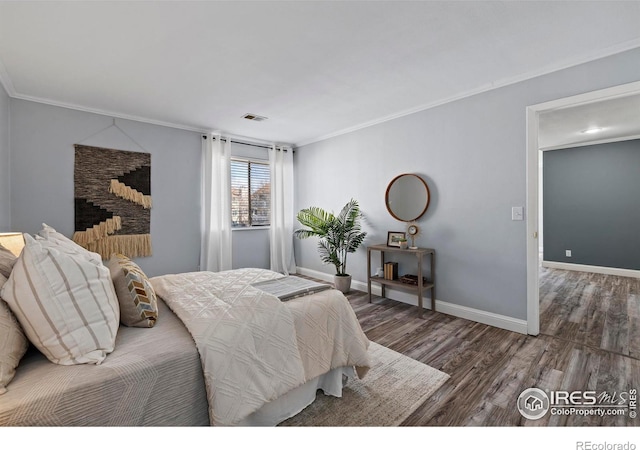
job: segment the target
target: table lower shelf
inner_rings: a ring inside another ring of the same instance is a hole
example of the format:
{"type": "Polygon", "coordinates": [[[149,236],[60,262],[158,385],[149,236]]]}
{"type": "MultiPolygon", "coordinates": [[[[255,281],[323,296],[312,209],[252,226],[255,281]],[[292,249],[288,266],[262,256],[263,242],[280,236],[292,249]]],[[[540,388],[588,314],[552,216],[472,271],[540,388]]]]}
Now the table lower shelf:
{"type": "Polygon", "coordinates": [[[372,282],[380,284],[382,287],[382,293],[384,297],[384,289],[388,286],[412,291],[418,295],[418,313],[421,318],[423,315],[423,294],[425,290],[431,289],[431,308],[433,312],[435,312],[434,283],[429,282],[423,283],[422,290],[420,290],[418,285],[411,284],[402,282],[398,280],[391,280],[376,276],[370,276],[368,285],[369,302],[371,302],[371,284],[372,282]]]}
{"type": "MultiPolygon", "coordinates": [[[[372,282],[375,282],[380,284],[402,288],[417,291],[419,286],[416,284],[405,283],[398,280],[394,280],[386,279],[382,277],[372,276],[368,279],[372,282]]],[[[423,284],[422,289],[430,289],[434,287],[433,283],[428,282],[423,284]]]]}

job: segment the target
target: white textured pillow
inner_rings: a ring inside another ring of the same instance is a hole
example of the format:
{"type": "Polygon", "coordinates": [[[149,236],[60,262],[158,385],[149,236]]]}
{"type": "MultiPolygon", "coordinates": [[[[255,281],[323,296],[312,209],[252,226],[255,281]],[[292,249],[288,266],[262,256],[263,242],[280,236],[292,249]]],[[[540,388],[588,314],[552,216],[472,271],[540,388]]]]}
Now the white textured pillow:
{"type": "Polygon", "coordinates": [[[25,247],[1,293],[20,323],[30,341],[52,362],[63,365],[90,363],[100,364],[114,348],[120,315],[119,306],[108,269],[101,263],[90,261],[81,256],[61,251],[54,245],[25,234],[25,247]]]}
{"type": "Polygon", "coordinates": [[[98,254],[90,251],[79,245],[70,239],[58,232],[53,228],[44,223],[42,225],[43,229],[37,234],[41,237],[50,242],[59,246],[61,251],[68,253],[80,255],[89,260],[102,263],[102,257],[98,254]]]}
{"type": "MultiPolygon", "coordinates": [[[[28,347],[28,341],[18,322],[8,306],[1,298],[0,301],[0,395],[7,391],[6,387],[15,375],[15,370],[18,366],[20,360],[24,355],[28,347]]],[[[8,279],[0,274],[0,291],[8,279]]]]}

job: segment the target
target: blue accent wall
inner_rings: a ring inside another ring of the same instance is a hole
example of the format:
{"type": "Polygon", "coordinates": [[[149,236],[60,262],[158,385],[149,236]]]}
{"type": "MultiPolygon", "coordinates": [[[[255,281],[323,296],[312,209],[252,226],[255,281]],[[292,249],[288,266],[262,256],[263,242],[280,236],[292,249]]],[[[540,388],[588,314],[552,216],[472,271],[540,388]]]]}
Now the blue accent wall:
{"type": "Polygon", "coordinates": [[[543,200],[544,260],[607,267],[640,270],[640,139],[543,152],[543,200]],[[571,257],[566,257],[566,250],[571,250],[571,257]]]}

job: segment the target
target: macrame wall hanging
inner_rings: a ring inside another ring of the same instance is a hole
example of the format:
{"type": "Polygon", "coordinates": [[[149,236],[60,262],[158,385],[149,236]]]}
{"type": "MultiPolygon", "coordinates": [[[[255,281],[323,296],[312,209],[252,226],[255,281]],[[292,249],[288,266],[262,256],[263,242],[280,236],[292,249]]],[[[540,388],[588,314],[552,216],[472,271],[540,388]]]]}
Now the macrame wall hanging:
{"type": "Polygon", "coordinates": [[[80,245],[101,255],[103,259],[109,259],[113,253],[120,253],[132,258],[152,255],[150,228],[150,210],[152,206],[150,179],[151,157],[149,153],[134,152],[76,144],[75,149],[74,179],[75,217],[75,232],[72,239],[80,245]]]}

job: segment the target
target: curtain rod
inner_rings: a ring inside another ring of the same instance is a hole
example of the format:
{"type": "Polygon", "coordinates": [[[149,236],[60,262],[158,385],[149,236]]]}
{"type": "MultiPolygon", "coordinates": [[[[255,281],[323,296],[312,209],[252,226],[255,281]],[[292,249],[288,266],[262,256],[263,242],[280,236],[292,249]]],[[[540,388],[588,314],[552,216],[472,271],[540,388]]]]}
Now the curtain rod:
{"type": "MultiPolygon", "coordinates": [[[[234,140],[230,140],[230,142],[245,145],[257,147],[262,148],[269,149],[273,148],[270,146],[257,144],[245,142],[234,140]]],[[[228,138],[220,138],[220,140],[226,142],[228,138]]],[[[202,135],[203,139],[207,139],[207,135],[202,135]]],[[[284,152],[287,152],[287,149],[283,149],[284,152]]],[[[215,137],[211,139],[216,139],[215,137]]]]}

